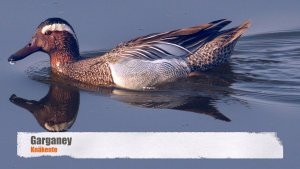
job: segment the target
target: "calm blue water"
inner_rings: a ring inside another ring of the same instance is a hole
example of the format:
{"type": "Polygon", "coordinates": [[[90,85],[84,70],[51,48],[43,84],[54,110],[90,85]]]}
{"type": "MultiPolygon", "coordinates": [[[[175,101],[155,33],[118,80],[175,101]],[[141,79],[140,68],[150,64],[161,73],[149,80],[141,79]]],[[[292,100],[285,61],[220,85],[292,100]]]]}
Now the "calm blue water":
{"type": "Polygon", "coordinates": [[[296,1],[245,1],[241,2],[229,1],[224,1],[167,1],[131,2],[91,1],[83,4],[70,1],[52,1],[42,2],[36,1],[18,2],[12,1],[0,3],[0,26],[2,57],[0,57],[1,83],[0,111],[2,115],[1,122],[1,155],[0,159],[2,168],[200,168],[298,168],[299,164],[300,137],[298,133],[300,116],[300,23],[299,13],[300,4],[296,1]],[[42,53],[36,53],[12,66],[7,63],[7,58],[29,40],[36,26],[46,18],[54,16],[63,17],[73,25],[77,34],[83,55],[92,56],[102,53],[121,42],[142,35],[205,23],[220,18],[227,18],[234,21],[232,25],[238,24],[245,19],[251,19],[252,27],[238,43],[230,63],[196,77],[161,86],[153,91],[130,91],[112,88],[86,86],[59,80],[54,76],[50,76],[48,56],[42,53]],[[70,110],[74,113],[64,114],[62,121],[69,121],[76,120],[68,131],[223,131],[261,132],[270,131],[277,132],[284,146],[284,159],[280,160],[119,160],[75,160],[67,157],[57,158],[48,157],[29,159],[19,158],[16,154],[16,131],[33,132],[47,131],[42,127],[45,122],[51,118],[51,113],[61,110],[70,110]],[[26,102],[36,103],[52,107],[51,111],[47,112],[37,106],[27,106],[26,102]]]}

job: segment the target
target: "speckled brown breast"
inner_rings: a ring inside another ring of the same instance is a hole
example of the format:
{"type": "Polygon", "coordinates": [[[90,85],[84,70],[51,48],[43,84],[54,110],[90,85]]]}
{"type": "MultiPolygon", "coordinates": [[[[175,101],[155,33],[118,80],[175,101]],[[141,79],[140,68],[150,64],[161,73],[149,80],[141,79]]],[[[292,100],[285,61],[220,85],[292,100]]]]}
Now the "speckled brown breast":
{"type": "Polygon", "coordinates": [[[105,59],[104,57],[94,57],[96,58],[92,58],[86,59],[65,65],[63,68],[62,74],[70,78],[80,82],[95,85],[114,85],[113,79],[111,73],[108,63],[105,59]]]}

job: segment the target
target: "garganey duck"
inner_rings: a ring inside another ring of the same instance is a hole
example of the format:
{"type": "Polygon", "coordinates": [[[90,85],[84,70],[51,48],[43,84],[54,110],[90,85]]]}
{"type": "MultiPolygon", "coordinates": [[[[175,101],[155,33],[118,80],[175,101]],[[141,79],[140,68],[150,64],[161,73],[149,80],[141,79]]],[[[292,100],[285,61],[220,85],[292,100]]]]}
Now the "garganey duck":
{"type": "Polygon", "coordinates": [[[74,80],[93,85],[106,85],[137,90],[155,86],[166,82],[170,82],[180,78],[184,78],[192,75],[196,72],[209,70],[228,61],[233,51],[234,46],[239,38],[250,26],[250,22],[246,21],[239,26],[225,30],[220,30],[231,22],[224,19],[197,26],[160,33],[156,33],[140,37],[121,44],[101,56],[86,58],[80,56],[78,41],[74,30],[68,22],[60,18],[49,18],[40,24],[37,28],[30,42],[24,47],[8,58],[8,62],[14,62],[22,59],[35,52],[40,51],[47,53],[50,57],[51,70],[55,73],[69,78],[74,80]]]}

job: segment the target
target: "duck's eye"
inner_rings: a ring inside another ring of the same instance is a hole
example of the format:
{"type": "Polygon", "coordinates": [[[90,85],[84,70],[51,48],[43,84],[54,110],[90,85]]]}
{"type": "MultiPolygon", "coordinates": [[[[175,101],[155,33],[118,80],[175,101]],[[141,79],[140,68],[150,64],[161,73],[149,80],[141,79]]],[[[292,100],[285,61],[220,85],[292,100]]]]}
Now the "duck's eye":
{"type": "Polygon", "coordinates": [[[45,35],[51,35],[52,31],[47,31],[46,30],[45,35]]]}

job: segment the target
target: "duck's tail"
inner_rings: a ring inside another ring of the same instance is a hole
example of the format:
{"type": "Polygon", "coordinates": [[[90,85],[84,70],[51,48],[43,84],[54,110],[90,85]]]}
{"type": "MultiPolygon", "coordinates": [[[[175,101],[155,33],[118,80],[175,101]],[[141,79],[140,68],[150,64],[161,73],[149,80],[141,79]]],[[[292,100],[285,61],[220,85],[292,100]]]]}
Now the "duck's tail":
{"type": "Polygon", "coordinates": [[[242,34],[249,28],[251,24],[249,20],[243,22],[240,26],[225,30],[219,32],[214,36],[207,41],[207,42],[191,55],[187,58],[192,71],[203,71],[207,70],[224,63],[228,61],[233,51],[233,49],[237,41],[242,34]]]}

